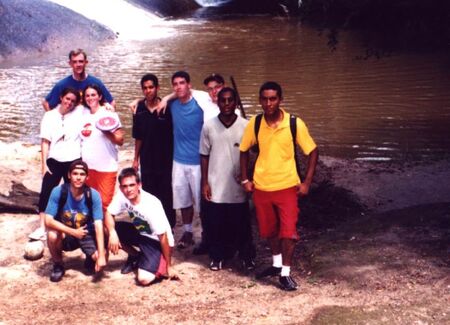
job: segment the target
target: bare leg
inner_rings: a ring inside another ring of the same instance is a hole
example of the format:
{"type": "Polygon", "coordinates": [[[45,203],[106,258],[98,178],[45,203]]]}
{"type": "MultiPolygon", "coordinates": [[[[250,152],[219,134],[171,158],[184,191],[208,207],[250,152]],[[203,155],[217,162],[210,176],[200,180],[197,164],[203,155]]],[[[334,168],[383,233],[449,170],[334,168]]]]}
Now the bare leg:
{"type": "Polygon", "coordinates": [[[182,207],[181,212],[183,224],[192,224],[193,220],[194,212],[193,206],[189,206],[191,207],[183,208],[182,207]]]}
{"type": "Polygon", "coordinates": [[[48,233],[47,240],[49,251],[52,257],[53,262],[61,264],[62,262],[62,239],[63,241],[62,233],[54,231],[49,231],[48,233]]]}

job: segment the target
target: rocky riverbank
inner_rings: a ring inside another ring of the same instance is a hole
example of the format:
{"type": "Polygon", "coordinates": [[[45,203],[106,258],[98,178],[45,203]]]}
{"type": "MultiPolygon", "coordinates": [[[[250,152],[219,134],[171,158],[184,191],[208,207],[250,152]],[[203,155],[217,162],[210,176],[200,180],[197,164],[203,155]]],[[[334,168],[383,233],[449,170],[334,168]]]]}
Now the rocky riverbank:
{"type": "MultiPolygon", "coordinates": [[[[228,261],[221,272],[212,272],[207,268],[208,260],[206,256],[193,256],[189,250],[174,252],[174,265],[181,277],[181,281],[168,281],[146,288],[136,286],[131,275],[120,275],[120,268],[125,258],[123,253],[112,257],[103,277],[95,282],[83,273],[81,252],[76,251],[65,255],[67,270],[64,280],[56,285],[47,280],[51,266],[48,250],[42,259],[33,262],[23,259],[23,246],[27,240],[27,235],[37,224],[37,214],[0,213],[0,284],[2,288],[0,319],[3,324],[30,323],[43,324],[64,322],[74,324],[121,324],[125,322],[144,324],[164,322],[182,324],[224,323],[233,324],[273,324],[278,323],[301,324],[440,324],[450,323],[450,272],[449,247],[450,230],[449,163],[445,161],[414,166],[365,163],[322,157],[315,184],[308,198],[302,201],[301,239],[296,249],[293,273],[300,284],[298,292],[286,293],[276,288],[276,278],[257,282],[251,274],[242,273],[237,260],[228,261]]],[[[38,192],[40,186],[39,147],[18,143],[4,144],[0,145],[1,158],[0,163],[0,193],[6,195],[10,192],[13,181],[22,182],[28,188],[38,192]]],[[[257,268],[261,269],[270,262],[270,255],[265,243],[259,240],[255,230],[255,239],[258,253],[257,268]]],[[[123,150],[120,155],[122,167],[131,165],[131,151],[123,150]]],[[[195,239],[201,238],[198,221],[195,225],[195,239]]],[[[181,227],[175,227],[177,237],[181,227]]]]}

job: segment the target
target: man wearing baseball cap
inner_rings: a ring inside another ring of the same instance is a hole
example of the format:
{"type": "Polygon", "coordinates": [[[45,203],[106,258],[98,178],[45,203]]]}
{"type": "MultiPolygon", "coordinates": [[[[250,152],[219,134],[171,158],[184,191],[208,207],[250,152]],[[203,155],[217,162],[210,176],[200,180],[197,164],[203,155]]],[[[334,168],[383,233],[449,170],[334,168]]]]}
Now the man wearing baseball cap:
{"type": "Polygon", "coordinates": [[[76,160],[70,166],[68,175],[70,183],[59,186],[53,189],[45,212],[46,216],[45,221],[48,232],[47,238],[48,246],[53,262],[53,268],[50,277],[51,282],[57,282],[61,280],[65,273],[62,256],[62,251],[72,251],[80,247],[86,256],[85,263],[85,267],[88,274],[101,271],[106,264],[104,241],[102,205],[99,193],[85,185],[88,175],[88,167],[86,163],[81,160],[76,160]]]}

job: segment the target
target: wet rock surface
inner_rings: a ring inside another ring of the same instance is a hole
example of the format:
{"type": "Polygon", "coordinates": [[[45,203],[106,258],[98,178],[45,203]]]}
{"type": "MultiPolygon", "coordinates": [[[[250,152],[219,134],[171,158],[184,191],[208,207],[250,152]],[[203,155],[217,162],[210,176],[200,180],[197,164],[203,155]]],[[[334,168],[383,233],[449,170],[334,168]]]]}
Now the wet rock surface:
{"type": "Polygon", "coordinates": [[[87,49],[92,49],[100,42],[115,38],[114,33],[105,27],[78,14],[68,9],[47,1],[27,0],[0,0],[0,62],[4,59],[12,56],[25,58],[41,52],[47,53],[58,52],[67,53],[74,44],[87,49]]]}

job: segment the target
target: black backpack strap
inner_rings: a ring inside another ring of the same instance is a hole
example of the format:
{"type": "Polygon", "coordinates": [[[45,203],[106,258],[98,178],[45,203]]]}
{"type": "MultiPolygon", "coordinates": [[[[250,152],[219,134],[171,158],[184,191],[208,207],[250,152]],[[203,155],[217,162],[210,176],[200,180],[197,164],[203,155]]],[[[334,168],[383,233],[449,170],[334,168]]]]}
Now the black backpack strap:
{"type": "Polygon", "coordinates": [[[255,134],[256,142],[258,145],[258,136],[260,128],[263,115],[264,114],[258,114],[255,119],[254,132],[255,134]]]}
{"type": "Polygon", "coordinates": [[[70,185],[67,183],[65,183],[61,185],[61,189],[60,196],[58,202],[58,206],[56,216],[55,215],[55,220],[59,220],[61,219],[61,215],[63,212],[63,208],[67,200],[69,188],[70,185]]]}
{"type": "Polygon", "coordinates": [[[88,218],[90,218],[90,220],[93,220],[93,207],[92,192],[90,187],[88,186],[84,186],[83,190],[84,192],[85,201],[88,208],[89,213],[88,218]]]}
{"type": "Polygon", "coordinates": [[[297,129],[296,116],[292,114],[290,114],[290,128],[293,141],[294,155],[297,173],[299,176],[300,178],[300,171],[298,157],[297,140],[296,142],[297,129]]]}

